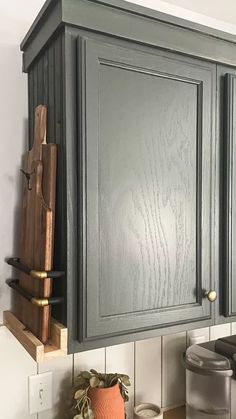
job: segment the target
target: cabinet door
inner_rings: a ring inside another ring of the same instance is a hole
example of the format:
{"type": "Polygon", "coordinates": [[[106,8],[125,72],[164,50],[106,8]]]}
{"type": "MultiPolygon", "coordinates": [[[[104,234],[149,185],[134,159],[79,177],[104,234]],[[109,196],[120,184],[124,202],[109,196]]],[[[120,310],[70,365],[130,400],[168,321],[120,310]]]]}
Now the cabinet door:
{"type": "Polygon", "coordinates": [[[80,192],[80,226],[81,248],[80,306],[85,308],[79,321],[84,321],[80,333],[81,340],[118,335],[211,318],[212,306],[204,295],[212,287],[211,280],[211,191],[212,149],[214,141],[212,137],[213,105],[213,89],[215,66],[175,55],[148,50],[140,50],[89,39],[79,41],[79,103],[86,112],[80,113],[80,166],[83,179],[80,192]]]}
{"type": "Polygon", "coordinates": [[[222,289],[222,314],[226,317],[236,316],[236,260],[234,256],[236,253],[236,167],[236,71],[229,68],[220,67],[219,72],[220,76],[219,81],[221,89],[220,104],[221,115],[223,120],[221,133],[222,147],[222,173],[223,177],[222,192],[222,211],[221,215],[222,229],[221,253],[222,257],[221,281],[222,289]]]}

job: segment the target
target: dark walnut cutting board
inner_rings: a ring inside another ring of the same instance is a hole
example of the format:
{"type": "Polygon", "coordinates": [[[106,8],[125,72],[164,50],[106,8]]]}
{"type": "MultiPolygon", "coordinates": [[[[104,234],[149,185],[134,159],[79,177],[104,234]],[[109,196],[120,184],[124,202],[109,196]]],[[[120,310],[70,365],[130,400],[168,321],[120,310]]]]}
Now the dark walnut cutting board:
{"type": "MultiPolygon", "coordinates": [[[[23,162],[24,181],[23,192],[23,201],[21,225],[21,235],[20,258],[21,262],[34,270],[45,271],[50,271],[53,267],[54,220],[55,216],[56,167],[57,153],[56,144],[46,144],[46,107],[42,106],[38,106],[35,111],[34,143],[32,149],[24,155],[23,162]]],[[[50,330],[50,306],[40,307],[35,306],[19,295],[17,295],[15,308],[16,314],[20,321],[29,329],[44,343],[48,341],[50,330]]],[[[46,298],[50,297],[52,289],[52,278],[41,279],[37,279],[20,272],[19,282],[22,287],[32,295],[37,298],[46,298]]]]}

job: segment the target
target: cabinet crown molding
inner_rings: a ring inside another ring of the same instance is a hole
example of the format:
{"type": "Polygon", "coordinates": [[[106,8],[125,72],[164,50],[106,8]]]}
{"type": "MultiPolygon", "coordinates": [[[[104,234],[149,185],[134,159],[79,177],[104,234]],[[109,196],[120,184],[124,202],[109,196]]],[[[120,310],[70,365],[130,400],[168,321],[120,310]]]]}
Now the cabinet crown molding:
{"type": "Polygon", "coordinates": [[[24,53],[23,69],[27,73],[30,66],[38,54],[55,34],[66,27],[76,27],[83,30],[101,33],[147,45],[182,53],[204,59],[236,66],[236,35],[228,33],[196,23],[141,6],[121,0],[47,0],[21,44],[21,49],[24,53]]]}

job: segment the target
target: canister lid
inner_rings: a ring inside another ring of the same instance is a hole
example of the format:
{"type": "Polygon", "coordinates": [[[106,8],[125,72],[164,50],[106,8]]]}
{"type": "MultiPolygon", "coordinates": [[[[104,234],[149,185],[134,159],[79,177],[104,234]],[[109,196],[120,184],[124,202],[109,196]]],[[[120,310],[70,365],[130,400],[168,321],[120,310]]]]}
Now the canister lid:
{"type": "Polygon", "coordinates": [[[230,360],[226,357],[203,347],[198,345],[193,345],[188,348],[185,355],[185,365],[187,369],[198,369],[200,374],[202,370],[202,374],[207,373],[225,372],[225,375],[233,375],[228,371],[232,372],[231,367],[230,360]]]}
{"type": "Polygon", "coordinates": [[[232,335],[234,336],[229,336],[218,339],[215,342],[215,351],[220,354],[229,358],[230,358],[235,361],[236,359],[236,335],[232,335]]]}

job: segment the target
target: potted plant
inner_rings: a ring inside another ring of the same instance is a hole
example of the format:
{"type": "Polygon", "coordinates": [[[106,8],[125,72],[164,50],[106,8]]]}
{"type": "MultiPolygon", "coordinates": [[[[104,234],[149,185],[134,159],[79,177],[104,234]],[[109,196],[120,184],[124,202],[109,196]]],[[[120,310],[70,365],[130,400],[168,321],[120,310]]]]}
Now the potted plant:
{"type": "Polygon", "coordinates": [[[78,413],[74,417],[74,419],[125,419],[125,407],[124,403],[129,400],[127,388],[130,384],[129,375],[113,373],[109,374],[98,373],[96,370],[92,369],[89,371],[81,371],[75,381],[75,389],[74,398],[76,402],[75,408],[78,413]]]}

